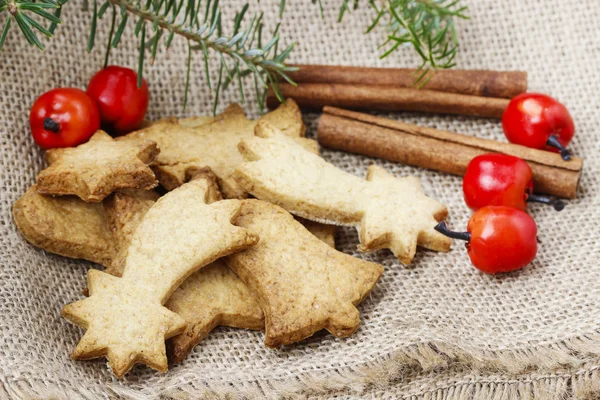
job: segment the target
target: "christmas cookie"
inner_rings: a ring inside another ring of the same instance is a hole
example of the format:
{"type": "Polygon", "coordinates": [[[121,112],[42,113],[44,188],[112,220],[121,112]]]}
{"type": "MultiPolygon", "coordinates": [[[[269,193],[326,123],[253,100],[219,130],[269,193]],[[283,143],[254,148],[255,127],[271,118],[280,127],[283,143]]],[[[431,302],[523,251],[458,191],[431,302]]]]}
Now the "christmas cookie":
{"type": "Polygon", "coordinates": [[[277,204],[296,215],[316,221],[335,224],[358,226],[362,250],[391,249],[403,264],[409,264],[413,259],[417,245],[437,251],[449,251],[450,239],[434,230],[434,226],[447,215],[447,209],[443,204],[426,196],[423,192],[417,177],[396,178],[378,166],[370,166],[366,181],[343,171],[310,152],[269,124],[262,122],[256,126],[255,137],[242,140],[239,147],[240,151],[248,161],[238,167],[233,176],[242,187],[257,198],[277,204]]]}

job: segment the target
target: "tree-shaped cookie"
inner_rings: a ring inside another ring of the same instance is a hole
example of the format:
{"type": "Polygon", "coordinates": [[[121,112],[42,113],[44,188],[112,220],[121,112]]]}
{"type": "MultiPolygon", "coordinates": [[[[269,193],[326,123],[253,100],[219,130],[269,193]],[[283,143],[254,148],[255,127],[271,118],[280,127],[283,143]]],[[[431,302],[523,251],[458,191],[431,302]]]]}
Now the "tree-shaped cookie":
{"type": "Polygon", "coordinates": [[[360,317],[356,306],[372,289],[382,272],[380,265],[353,257],[337,251],[314,236],[285,210],[272,204],[258,200],[244,200],[238,224],[258,234],[261,238],[258,244],[244,251],[226,257],[225,261],[257,295],[265,316],[265,344],[270,347],[276,347],[305,339],[320,330],[325,329],[336,336],[345,337],[353,333],[359,325],[360,317]]]}
{"type": "Polygon", "coordinates": [[[119,138],[115,140],[103,131],[98,131],[91,137],[89,141],[74,148],[64,148],[48,150],[45,157],[49,167],[40,172],[37,178],[37,189],[40,193],[54,195],[75,195],[88,202],[99,202],[117,189],[124,188],[150,189],[156,186],[157,182],[153,172],[148,165],[153,161],[158,153],[156,143],[148,140],[119,138]]]}
{"type": "MultiPolygon", "coordinates": [[[[219,179],[219,184],[226,198],[239,198],[246,197],[246,193],[230,177],[235,168],[245,160],[238,151],[237,146],[241,139],[252,137],[257,121],[248,119],[239,105],[233,103],[222,114],[210,119],[188,120],[182,123],[173,123],[169,120],[129,134],[127,137],[148,139],[157,142],[161,152],[152,166],[162,186],[170,190],[184,183],[186,170],[191,167],[210,167],[219,179]]],[[[285,134],[307,146],[314,152],[318,152],[318,146],[314,140],[303,138],[304,126],[300,112],[296,104],[290,101],[262,117],[261,120],[269,121],[284,131],[285,134]]]]}
{"type": "Polygon", "coordinates": [[[328,163],[321,158],[307,151],[273,127],[265,123],[258,123],[254,137],[240,141],[240,151],[248,161],[239,167],[233,175],[237,182],[255,197],[277,204],[294,214],[312,220],[329,223],[358,226],[362,250],[391,249],[403,264],[409,264],[413,259],[417,245],[440,251],[449,251],[450,240],[433,229],[435,225],[447,215],[447,207],[423,194],[418,178],[395,178],[380,167],[370,166],[366,181],[347,173],[328,163]]]}
{"type": "Polygon", "coordinates": [[[182,318],[163,306],[175,289],[192,273],[221,257],[246,248],[256,243],[258,238],[246,229],[232,225],[240,212],[240,201],[228,200],[206,205],[208,190],[206,181],[198,180],[182,186],[159,199],[145,215],[132,237],[122,277],[118,278],[96,270],[88,271],[88,284],[90,297],[65,306],[63,310],[63,317],[87,330],[72,355],[74,359],[88,359],[106,356],[114,374],[119,378],[136,363],[143,363],[160,371],[167,370],[167,360],[165,350],[165,340],[183,331],[187,325],[182,318]]]}

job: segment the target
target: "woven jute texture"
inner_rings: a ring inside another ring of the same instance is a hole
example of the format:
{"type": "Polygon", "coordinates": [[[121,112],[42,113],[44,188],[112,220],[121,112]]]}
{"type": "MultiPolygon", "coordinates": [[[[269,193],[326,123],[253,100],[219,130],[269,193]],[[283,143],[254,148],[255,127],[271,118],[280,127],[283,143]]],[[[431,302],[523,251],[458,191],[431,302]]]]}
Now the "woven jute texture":
{"type": "MultiPolygon", "coordinates": [[[[71,1],[64,7],[64,23],[44,54],[28,46],[16,28],[10,33],[0,57],[0,155],[2,187],[0,195],[0,398],[45,398],[74,399],[129,398],[133,399],[223,397],[304,397],[442,399],[591,399],[600,397],[600,312],[599,245],[600,133],[598,127],[600,80],[600,3],[596,0],[565,1],[557,0],[469,0],[471,20],[458,22],[461,49],[457,58],[458,68],[520,69],[529,71],[530,90],[545,92],[560,99],[571,111],[578,129],[571,149],[586,160],[578,196],[561,214],[539,205],[529,207],[538,224],[540,245],[537,259],[522,271],[500,276],[483,275],[471,266],[463,246],[456,243],[449,255],[420,250],[411,269],[402,268],[388,251],[360,255],[356,250],[357,235],[351,228],[338,231],[338,250],[384,264],[385,272],[370,296],[360,306],[362,317],[360,329],[346,340],[320,333],[307,341],[276,351],[265,348],[262,333],[224,328],[217,329],[183,362],[163,374],[138,366],[121,381],[112,377],[104,360],[74,362],[69,357],[83,332],[60,317],[61,307],[82,297],[86,272],[95,265],[48,254],[27,244],[16,231],[10,214],[14,201],[25,192],[43,166],[42,153],[31,140],[27,122],[29,108],[37,95],[57,86],[84,87],[91,75],[102,66],[108,19],[100,20],[96,51],[86,52],[90,13],[81,11],[79,2],[71,1]]],[[[377,58],[383,31],[363,35],[372,17],[366,5],[336,24],[338,2],[325,2],[325,20],[319,18],[318,6],[306,0],[288,2],[281,31],[284,43],[298,42],[292,62],[386,66],[414,66],[418,61],[408,47],[382,62],[377,58]]],[[[204,78],[201,55],[194,57],[190,105],[183,111],[186,43],[176,41],[168,53],[160,49],[155,65],[146,67],[151,91],[150,118],[211,113],[212,96],[204,78]]],[[[419,175],[426,193],[448,205],[450,226],[465,227],[470,214],[462,199],[461,178],[325,149],[322,156],[344,170],[363,177],[369,164],[378,163],[398,176],[419,175]]],[[[389,117],[481,137],[504,140],[499,121],[464,117],[398,113],[389,117]]],[[[112,53],[112,63],[137,67],[136,43],[130,26],[120,47],[112,53]]],[[[264,21],[276,22],[279,0],[250,2],[250,11],[265,11],[264,21]]],[[[243,2],[222,2],[226,21],[230,21],[243,2]]],[[[219,110],[237,98],[237,90],[224,92],[219,110]]],[[[314,136],[318,114],[305,114],[310,134],[314,136]]],[[[256,104],[248,103],[249,116],[257,117],[256,104]]]]}

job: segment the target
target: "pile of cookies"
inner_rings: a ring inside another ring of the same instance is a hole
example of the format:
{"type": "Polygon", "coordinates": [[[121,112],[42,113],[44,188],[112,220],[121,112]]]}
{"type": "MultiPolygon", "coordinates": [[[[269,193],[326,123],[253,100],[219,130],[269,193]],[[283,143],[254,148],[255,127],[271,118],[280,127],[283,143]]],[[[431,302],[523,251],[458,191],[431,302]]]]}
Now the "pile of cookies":
{"type": "Polygon", "coordinates": [[[166,372],[169,354],[172,361],[180,361],[217,325],[265,330],[265,344],[271,348],[300,341],[323,329],[339,337],[349,336],[358,328],[360,317],[356,307],[368,294],[382,273],[382,266],[338,252],[334,247],[334,225],[349,225],[358,227],[362,251],[390,248],[403,264],[410,263],[418,245],[438,251],[448,251],[451,242],[432,228],[448,214],[444,205],[425,196],[416,177],[397,178],[372,165],[365,180],[342,171],[320,158],[316,142],[304,137],[305,127],[296,103],[290,101],[256,121],[247,119],[241,107],[233,105],[216,117],[169,118],[148,124],[143,129],[115,139],[100,130],[86,143],[77,147],[49,150],[45,157],[48,167],[39,174],[36,183],[14,205],[14,218],[20,233],[31,243],[45,250],[68,257],[89,260],[106,267],[105,271],[89,270],[86,298],[63,307],[63,317],[87,330],[71,356],[78,360],[106,357],[114,374],[120,378],[138,362],[166,372]],[[161,197],[153,188],[159,184],[168,192],[161,197]]]}

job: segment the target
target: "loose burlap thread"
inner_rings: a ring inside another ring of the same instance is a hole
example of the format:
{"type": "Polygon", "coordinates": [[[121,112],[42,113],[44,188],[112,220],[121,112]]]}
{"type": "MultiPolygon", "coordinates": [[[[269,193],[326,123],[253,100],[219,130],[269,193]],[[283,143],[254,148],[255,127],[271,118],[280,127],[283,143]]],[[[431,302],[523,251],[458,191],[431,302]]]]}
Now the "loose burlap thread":
{"type": "MultiPolygon", "coordinates": [[[[600,284],[598,278],[600,203],[598,199],[599,133],[597,128],[600,48],[600,4],[595,0],[568,2],[554,0],[469,1],[471,20],[458,22],[461,49],[457,58],[458,68],[520,69],[529,71],[530,89],[558,97],[572,112],[578,130],[571,149],[586,159],[578,197],[561,213],[534,204],[529,208],[539,226],[539,254],[535,261],[522,271],[499,276],[483,275],[472,267],[462,245],[456,242],[448,255],[420,250],[412,268],[403,268],[387,250],[364,255],[356,251],[357,235],[352,229],[341,229],[337,236],[338,250],[384,264],[385,272],[370,296],[360,306],[362,327],[352,336],[343,340],[321,333],[303,342],[277,351],[264,348],[262,333],[224,328],[215,329],[182,364],[172,365],[166,375],[138,366],[121,381],[112,377],[104,360],[74,362],[69,356],[83,332],[60,317],[61,307],[82,297],[86,271],[95,265],[48,254],[27,244],[16,231],[11,216],[12,204],[34,181],[42,166],[42,154],[30,137],[27,121],[29,108],[38,94],[58,86],[82,87],[102,64],[108,21],[100,21],[96,51],[85,52],[90,16],[76,1],[65,6],[63,23],[44,54],[28,46],[15,28],[9,35],[0,57],[0,126],[2,190],[0,197],[1,268],[0,273],[0,397],[78,399],[117,398],[140,399],[218,397],[306,397],[440,399],[592,399],[600,396],[600,284]]],[[[388,66],[414,66],[418,61],[410,49],[403,49],[384,61],[376,58],[383,31],[363,35],[372,15],[365,5],[336,24],[337,4],[326,2],[324,21],[310,2],[288,2],[281,31],[284,43],[298,42],[291,61],[306,63],[388,66]]],[[[211,113],[212,93],[206,86],[200,54],[194,57],[189,108],[182,110],[186,52],[183,41],[176,41],[168,53],[161,49],[154,65],[146,68],[151,91],[150,118],[211,113]]],[[[363,177],[369,164],[378,163],[398,176],[419,175],[426,193],[448,205],[451,227],[465,227],[471,213],[462,201],[461,178],[341,152],[323,150],[323,156],[342,169],[363,177]]],[[[499,120],[396,112],[389,117],[466,134],[504,140],[499,120]]],[[[113,51],[111,62],[135,68],[137,61],[136,43],[130,26],[119,49],[113,51]]],[[[250,3],[250,11],[263,10],[273,29],[279,0],[250,3]]],[[[223,5],[227,22],[244,3],[234,0],[223,5]]],[[[220,109],[238,97],[234,87],[223,94],[220,109]]],[[[315,134],[317,114],[305,114],[310,136],[315,134]]],[[[256,117],[256,103],[246,104],[250,116],[256,117]]]]}

